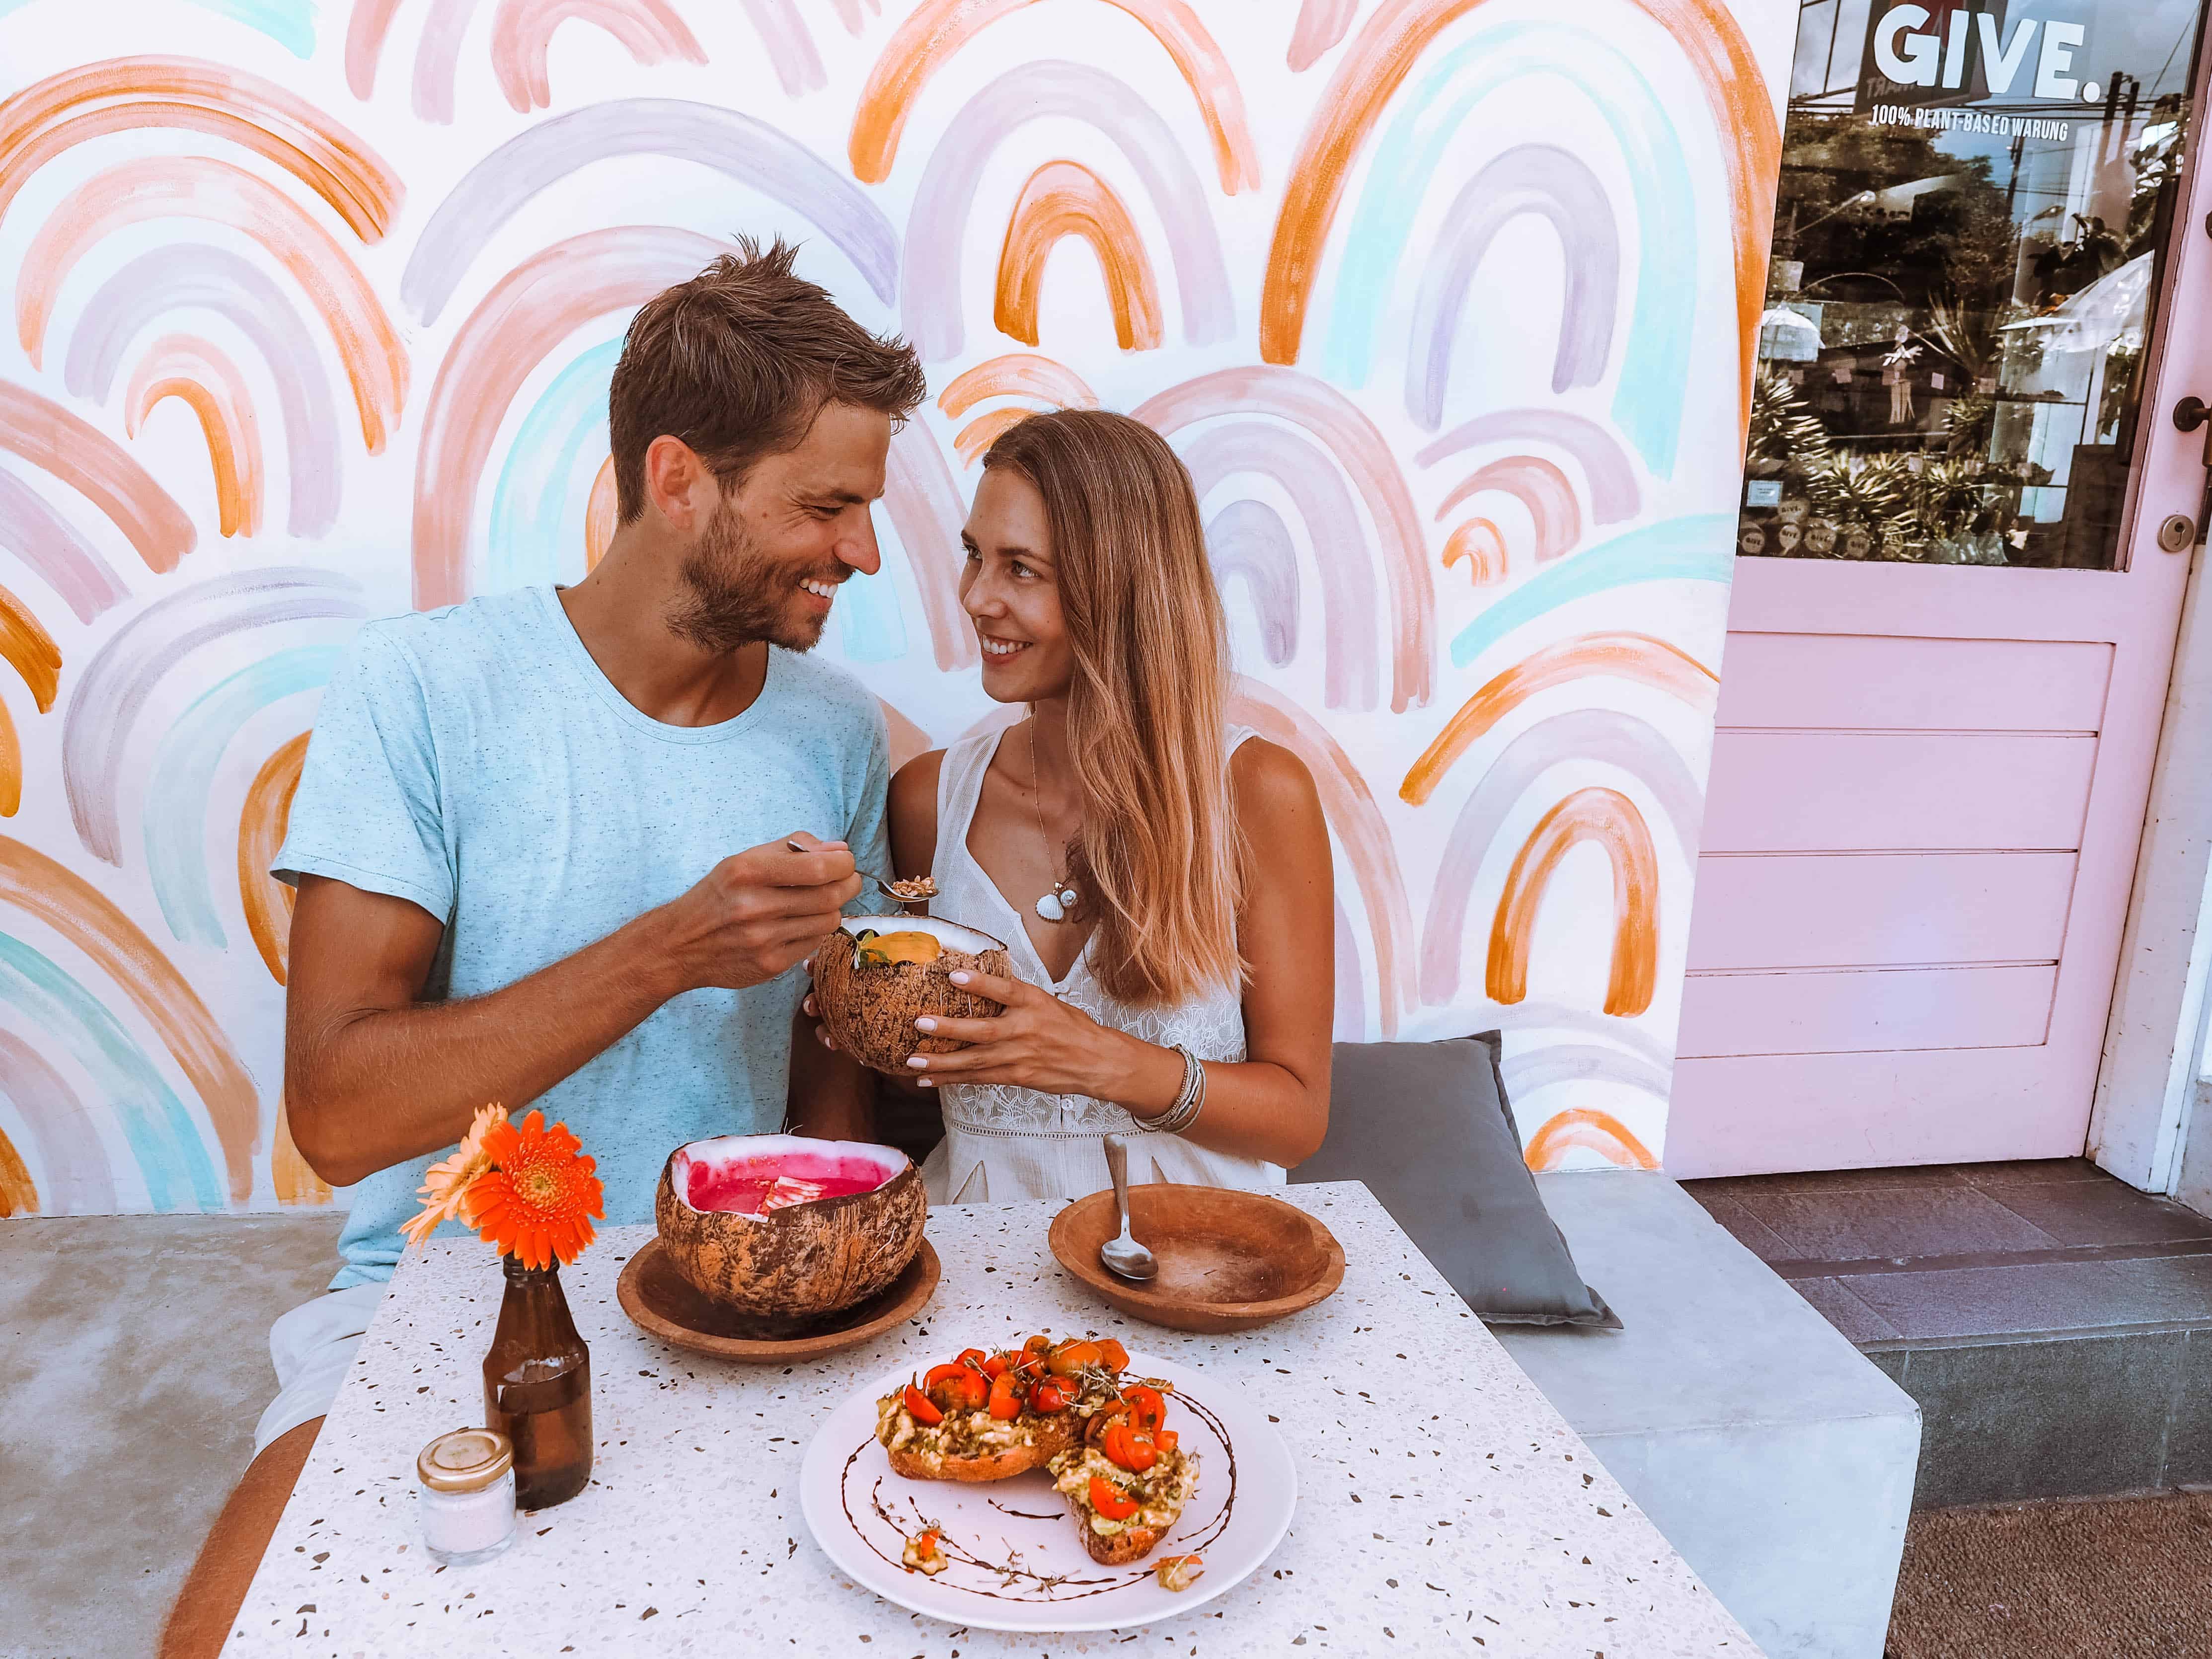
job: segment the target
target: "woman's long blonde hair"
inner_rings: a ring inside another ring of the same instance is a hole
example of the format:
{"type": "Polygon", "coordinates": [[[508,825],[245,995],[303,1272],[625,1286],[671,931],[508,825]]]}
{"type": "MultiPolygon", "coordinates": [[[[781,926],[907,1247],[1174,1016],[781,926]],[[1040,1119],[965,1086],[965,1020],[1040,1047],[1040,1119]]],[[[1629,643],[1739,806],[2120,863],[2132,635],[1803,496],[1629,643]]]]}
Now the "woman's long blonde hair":
{"type": "Polygon", "coordinates": [[[1024,477],[1042,495],[1074,674],[1069,689],[1066,738],[1084,820],[1071,856],[1071,881],[1098,918],[1091,957],[1094,978],[1111,997],[1135,1006],[1180,1003],[1208,988],[1241,984],[1244,966],[1237,946],[1241,848],[1229,799],[1224,724],[1228,690],[1227,631],[1190,474],[1164,440],[1137,419],[1103,410],[1063,410],[1026,417],[995,440],[983,462],[1024,477]]]}

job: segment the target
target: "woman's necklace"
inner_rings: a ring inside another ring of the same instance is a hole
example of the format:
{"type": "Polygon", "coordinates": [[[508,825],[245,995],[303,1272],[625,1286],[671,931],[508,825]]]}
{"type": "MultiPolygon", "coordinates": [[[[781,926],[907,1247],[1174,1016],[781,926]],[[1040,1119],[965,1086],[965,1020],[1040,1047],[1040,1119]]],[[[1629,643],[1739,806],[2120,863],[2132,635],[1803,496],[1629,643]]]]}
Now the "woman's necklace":
{"type": "Polygon", "coordinates": [[[1034,906],[1036,915],[1050,923],[1057,923],[1070,919],[1079,901],[1079,893],[1068,884],[1064,848],[1060,860],[1054,860],[1052,844],[1042,810],[1042,790],[1035,742],[1034,716],[1029,725],[1028,741],[1032,774],[1033,805],[1042,840],[1049,862],[1057,864],[1062,872],[1054,879],[1050,890],[1037,898],[1034,906]]]}

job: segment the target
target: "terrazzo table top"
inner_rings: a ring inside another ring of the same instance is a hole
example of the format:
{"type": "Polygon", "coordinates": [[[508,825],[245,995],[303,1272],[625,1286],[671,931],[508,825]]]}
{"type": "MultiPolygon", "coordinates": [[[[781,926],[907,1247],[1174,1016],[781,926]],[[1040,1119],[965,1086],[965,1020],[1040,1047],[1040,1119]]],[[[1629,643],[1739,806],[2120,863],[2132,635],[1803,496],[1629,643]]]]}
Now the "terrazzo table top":
{"type": "Polygon", "coordinates": [[[514,1547],[489,1565],[440,1571],[423,1555],[414,1508],[415,1454],[436,1434],[482,1420],[481,1371],[503,1287],[489,1248],[466,1239],[410,1255],[367,1336],[270,1543],[225,1650],[236,1659],[439,1656],[874,1654],[890,1659],[1154,1652],[1180,1658],[1288,1653],[1756,1658],[1759,1650],[1362,1185],[1292,1186],[1288,1199],[1322,1218],[1344,1246],[1348,1268],[1339,1292],[1308,1312],[1242,1335],[1197,1338],[1122,1320],[1058,1268],[1045,1243],[1056,1202],[940,1207],[927,1222],[945,1276],[922,1316],[857,1349],[789,1370],[725,1364],[648,1339],[621,1311],[614,1291],[622,1264],[653,1236],[651,1227],[611,1227],[562,1278],[574,1321],[592,1353],[596,1455],[592,1485],[568,1504],[523,1517],[514,1547]],[[1287,1538],[1255,1576],[1187,1616],[1129,1631],[1039,1637],[949,1626],[888,1603],[841,1575],[814,1543],[798,1510],[799,1462],[817,1423],[853,1389],[894,1367],[933,1364],[969,1341],[1036,1328],[1112,1332],[1131,1348],[1233,1379],[1279,1417],[1299,1472],[1298,1501],[1287,1538]]]}

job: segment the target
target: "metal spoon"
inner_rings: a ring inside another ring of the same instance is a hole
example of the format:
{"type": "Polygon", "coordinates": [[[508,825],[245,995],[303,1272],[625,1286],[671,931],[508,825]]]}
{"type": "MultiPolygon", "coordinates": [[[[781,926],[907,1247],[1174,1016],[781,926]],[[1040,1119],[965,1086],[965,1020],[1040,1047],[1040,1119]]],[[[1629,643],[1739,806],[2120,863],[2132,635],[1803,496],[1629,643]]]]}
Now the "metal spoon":
{"type": "MultiPolygon", "coordinates": [[[[902,906],[925,905],[931,902],[933,895],[913,896],[900,895],[881,875],[856,868],[856,872],[873,882],[882,895],[902,906]]],[[[809,850],[799,846],[795,841],[787,839],[787,848],[795,853],[805,853],[809,850]]]]}
{"type": "Polygon", "coordinates": [[[1109,1271],[1122,1278],[1139,1281],[1154,1279],[1159,1269],[1155,1253],[1130,1236],[1126,1142],[1117,1136],[1104,1137],[1104,1151],[1114,1184],[1120,1228],[1118,1236],[1100,1244],[1099,1259],[1109,1271]]]}

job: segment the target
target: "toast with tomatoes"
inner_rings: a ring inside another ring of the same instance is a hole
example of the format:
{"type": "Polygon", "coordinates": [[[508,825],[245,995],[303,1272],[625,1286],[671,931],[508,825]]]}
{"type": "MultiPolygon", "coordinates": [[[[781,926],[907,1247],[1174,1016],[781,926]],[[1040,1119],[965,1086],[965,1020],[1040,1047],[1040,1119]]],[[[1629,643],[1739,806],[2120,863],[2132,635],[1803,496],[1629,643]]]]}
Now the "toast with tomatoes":
{"type": "Polygon", "coordinates": [[[1170,1532],[1198,1487],[1198,1457],[1181,1447],[1176,1431],[1164,1427],[1166,1385],[1139,1382],[1125,1388],[1115,1400],[1090,1416],[1082,1444],[1054,1456],[1047,1464],[1058,1492],[1066,1499],[1088,1554],[1101,1565],[1124,1565],[1143,1559],[1170,1532]]]}
{"type": "Polygon", "coordinates": [[[1127,1355],[1117,1342],[1069,1339],[1057,1342],[1041,1334],[1016,1350],[989,1356],[974,1348],[879,1401],[877,1434],[894,1472],[908,1479],[977,1483],[1001,1480],[1041,1468],[1079,1443],[1088,1419],[1115,1401],[1127,1355]]]}

